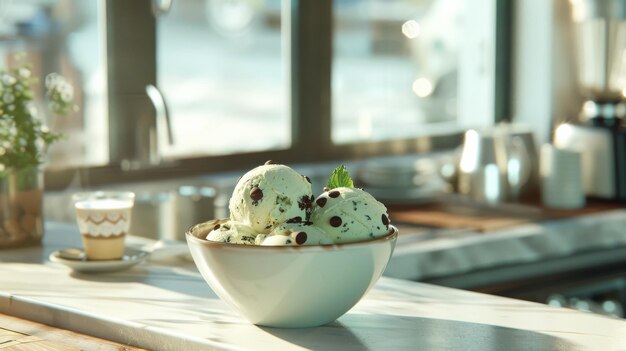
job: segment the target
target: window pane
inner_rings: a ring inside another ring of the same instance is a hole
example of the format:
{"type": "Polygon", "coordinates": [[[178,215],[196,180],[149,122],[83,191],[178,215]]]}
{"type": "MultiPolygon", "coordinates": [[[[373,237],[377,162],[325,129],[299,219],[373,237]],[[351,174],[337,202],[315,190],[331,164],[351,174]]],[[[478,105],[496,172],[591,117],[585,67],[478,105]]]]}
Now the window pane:
{"type": "Polygon", "coordinates": [[[457,112],[457,86],[460,28],[463,19],[461,9],[464,1],[450,0],[418,0],[410,1],[388,0],[335,0],[333,9],[335,18],[333,70],[332,84],[333,100],[332,138],[335,143],[413,137],[419,135],[450,131],[456,126],[457,112]]]}
{"type": "Polygon", "coordinates": [[[68,0],[55,0],[45,1],[22,0],[18,1],[0,1],[0,66],[16,64],[15,54],[25,54],[25,61],[32,65],[34,75],[39,78],[39,83],[35,90],[38,100],[38,112],[42,118],[47,119],[47,123],[51,130],[63,133],[65,137],[50,148],[48,155],[48,167],[62,167],[70,165],[98,165],[108,163],[108,126],[106,116],[106,75],[104,70],[98,7],[98,1],[68,0]],[[45,75],[56,72],[66,77],[74,85],[74,94],[79,110],[64,117],[48,117],[43,102],[45,75]]]}
{"type": "Polygon", "coordinates": [[[164,148],[169,156],[224,154],[237,152],[287,148],[291,143],[288,103],[288,78],[286,49],[283,45],[283,33],[281,29],[281,1],[229,0],[196,0],[192,1],[174,1],[170,12],[158,19],[157,55],[158,73],[158,84],[168,104],[173,127],[175,144],[164,148]]]}

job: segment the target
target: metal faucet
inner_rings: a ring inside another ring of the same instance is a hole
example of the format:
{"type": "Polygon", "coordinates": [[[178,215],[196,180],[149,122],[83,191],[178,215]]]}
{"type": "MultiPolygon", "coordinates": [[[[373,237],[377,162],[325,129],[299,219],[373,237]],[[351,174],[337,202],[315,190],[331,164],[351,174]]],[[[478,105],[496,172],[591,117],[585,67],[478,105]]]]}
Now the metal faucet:
{"type": "MultiPolygon", "coordinates": [[[[136,118],[136,123],[134,130],[128,131],[126,135],[132,136],[134,142],[127,144],[133,148],[127,151],[127,157],[120,159],[120,165],[123,170],[134,170],[148,168],[162,164],[163,160],[159,147],[160,141],[167,140],[168,145],[174,145],[173,131],[166,102],[162,94],[158,88],[151,84],[145,85],[145,92],[149,101],[147,103],[139,103],[137,107],[141,112],[136,118]],[[154,113],[151,111],[150,104],[154,109],[154,113]]],[[[146,99],[145,94],[142,100],[146,99]]]]}
{"type": "Polygon", "coordinates": [[[159,89],[155,86],[151,84],[147,84],[145,89],[147,94],[151,101],[155,109],[155,126],[153,135],[151,134],[152,139],[149,144],[149,158],[150,164],[159,164],[161,161],[161,156],[158,148],[159,142],[163,137],[166,137],[169,145],[174,145],[174,140],[173,133],[167,105],[163,96],[159,89]]]}

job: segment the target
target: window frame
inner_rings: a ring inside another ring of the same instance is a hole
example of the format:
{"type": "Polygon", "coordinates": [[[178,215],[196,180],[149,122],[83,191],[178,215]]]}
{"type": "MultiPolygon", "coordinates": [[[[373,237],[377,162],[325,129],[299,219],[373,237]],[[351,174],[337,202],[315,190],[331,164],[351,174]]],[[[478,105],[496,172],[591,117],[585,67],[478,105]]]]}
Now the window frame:
{"type": "MultiPolygon", "coordinates": [[[[369,141],[346,144],[333,144],[331,138],[331,90],[333,27],[333,0],[282,0],[282,15],[291,27],[289,37],[290,83],[291,146],[287,149],[185,158],[164,161],[159,164],[129,168],[124,159],[141,156],[136,144],[155,130],[156,121],[153,108],[147,99],[144,89],[146,84],[156,84],[156,19],[152,14],[153,0],[101,0],[106,20],[106,54],[108,93],[109,143],[109,164],[101,166],[90,166],[62,169],[45,169],[46,188],[50,190],[60,190],[77,183],[87,188],[112,184],[156,180],[205,175],[210,173],[246,169],[270,159],[286,163],[309,163],[428,152],[454,148],[461,144],[463,131],[459,129],[444,135],[427,135],[410,138],[379,141],[369,141]],[[129,20],[124,15],[130,11],[140,14],[129,20]],[[136,32],[134,36],[126,35],[131,27],[136,32]],[[135,121],[131,116],[139,116],[135,121]],[[128,54],[132,47],[132,55],[128,54]]],[[[504,120],[509,114],[510,98],[511,0],[484,0],[495,7],[494,80],[495,103],[492,110],[493,122],[504,120]]]]}

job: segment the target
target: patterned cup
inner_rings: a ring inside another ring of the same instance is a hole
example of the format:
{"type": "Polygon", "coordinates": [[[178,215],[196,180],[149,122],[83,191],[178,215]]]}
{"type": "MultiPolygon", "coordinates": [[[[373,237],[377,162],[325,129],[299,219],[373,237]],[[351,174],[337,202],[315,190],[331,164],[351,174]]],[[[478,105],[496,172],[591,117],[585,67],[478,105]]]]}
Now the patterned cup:
{"type": "Polygon", "coordinates": [[[77,220],[83,242],[86,258],[92,260],[113,260],[122,258],[124,254],[124,245],[125,237],[129,230],[135,194],[131,192],[105,191],[78,193],[73,196],[77,220]]]}

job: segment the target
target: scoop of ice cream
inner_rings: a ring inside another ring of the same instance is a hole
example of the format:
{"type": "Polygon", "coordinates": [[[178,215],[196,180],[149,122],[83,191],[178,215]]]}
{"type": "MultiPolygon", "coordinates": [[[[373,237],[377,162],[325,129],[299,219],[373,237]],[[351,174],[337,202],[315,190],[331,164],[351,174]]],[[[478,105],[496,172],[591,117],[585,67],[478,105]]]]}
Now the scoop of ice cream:
{"type": "Polygon", "coordinates": [[[208,233],[206,239],[212,241],[251,245],[255,244],[255,238],[257,234],[253,228],[243,223],[231,221],[229,221],[223,224],[217,224],[213,230],[208,233]]]}
{"type": "Polygon", "coordinates": [[[269,235],[259,244],[262,246],[296,246],[299,244],[296,244],[294,240],[291,236],[279,235],[269,235]]]}
{"type": "Polygon", "coordinates": [[[295,239],[295,242],[305,240],[299,245],[324,245],[333,244],[334,242],[323,230],[308,222],[306,223],[285,223],[278,226],[272,231],[270,235],[275,236],[275,235],[290,236],[295,239]]]}
{"type": "Polygon", "coordinates": [[[270,235],[268,234],[257,234],[257,236],[255,238],[255,245],[262,245],[263,241],[270,235]]]}
{"type": "Polygon", "coordinates": [[[296,246],[303,245],[307,238],[307,234],[302,231],[293,231],[283,228],[285,224],[281,224],[274,229],[270,234],[261,234],[257,235],[255,242],[256,245],[269,246],[296,246]]]}
{"type": "Polygon", "coordinates": [[[230,219],[239,222],[250,225],[257,233],[268,233],[276,226],[288,220],[299,220],[304,221],[308,219],[311,209],[312,193],[310,180],[286,165],[269,164],[257,167],[244,174],[235,187],[229,203],[230,219]]]}
{"type": "Polygon", "coordinates": [[[341,187],[323,193],[314,202],[310,220],[313,224],[321,229],[336,243],[351,242],[365,240],[383,236],[388,233],[390,223],[386,207],[367,192],[360,189],[341,187]]]}

